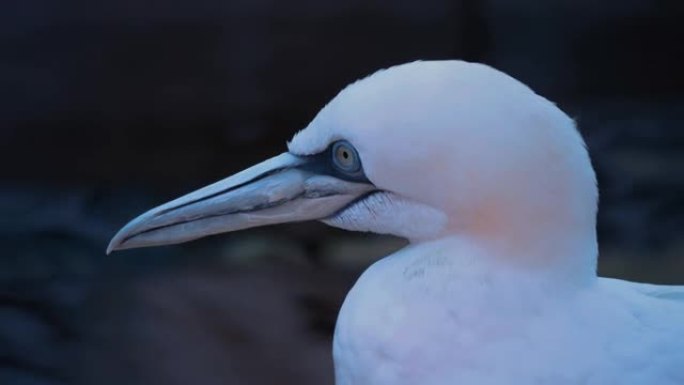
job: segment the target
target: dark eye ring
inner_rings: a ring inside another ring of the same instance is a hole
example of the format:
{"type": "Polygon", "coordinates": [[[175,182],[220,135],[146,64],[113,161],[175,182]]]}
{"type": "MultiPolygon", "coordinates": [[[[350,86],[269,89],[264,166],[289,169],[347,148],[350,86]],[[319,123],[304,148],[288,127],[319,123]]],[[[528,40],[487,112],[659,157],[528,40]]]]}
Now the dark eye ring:
{"type": "Polygon", "coordinates": [[[332,149],[332,160],[335,167],[344,172],[349,173],[357,173],[361,168],[361,163],[358,154],[352,145],[346,141],[342,140],[334,143],[332,149]]]}

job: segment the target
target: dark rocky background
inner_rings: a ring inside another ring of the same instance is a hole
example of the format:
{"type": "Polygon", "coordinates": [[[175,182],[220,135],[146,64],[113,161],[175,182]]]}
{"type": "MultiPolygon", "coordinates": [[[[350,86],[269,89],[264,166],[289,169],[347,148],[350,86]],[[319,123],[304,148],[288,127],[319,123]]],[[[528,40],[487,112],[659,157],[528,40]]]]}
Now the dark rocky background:
{"type": "Polygon", "coordinates": [[[601,274],[664,283],[684,283],[684,55],[684,2],[677,0],[588,1],[426,0],[411,2],[230,0],[160,1],[120,0],[21,0],[0,4],[0,305],[0,384],[331,384],[330,336],[339,304],[361,269],[374,259],[403,245],[402,241],[384,237],[343,233],[316,223],[282,226],[214,237],[186,245],[103,255],[108,240],[125,221],[152,206],[284,150],[284,142],[344,85],[379,68],[416,59],[462,58],[489,63],[515,76],[555,102],[576,118],[587,140],[599,177],[602,196],[600,210],[601,274]]]}

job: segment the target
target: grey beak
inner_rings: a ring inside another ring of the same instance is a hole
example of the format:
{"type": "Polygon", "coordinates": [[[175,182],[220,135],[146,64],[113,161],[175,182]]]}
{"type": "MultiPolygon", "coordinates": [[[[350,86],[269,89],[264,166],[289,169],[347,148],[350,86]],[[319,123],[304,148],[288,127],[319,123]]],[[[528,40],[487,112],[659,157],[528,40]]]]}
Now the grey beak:
{"type": "Polygon", "coordinates": [[[349,181],[314,171],[317,167],[307,167],[311,159],[284,153],[227,178],[152,209],[132,220],[113,237],[107,249],[107,253],[116,250],[181,243],[214,234],[279,223],[323,219],[336,213],[358,198],[373,191],[375,187],[369,183],[349,181]]]}

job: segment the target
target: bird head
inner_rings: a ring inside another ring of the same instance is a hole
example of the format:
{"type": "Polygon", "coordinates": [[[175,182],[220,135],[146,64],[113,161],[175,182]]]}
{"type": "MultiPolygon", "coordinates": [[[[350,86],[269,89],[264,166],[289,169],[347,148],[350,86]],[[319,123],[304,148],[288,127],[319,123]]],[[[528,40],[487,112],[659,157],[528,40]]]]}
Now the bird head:
{"type": "Polygon", "coordinates": [[[585,146],[571,119],[553,104],[510,76],[485,65],[458,61],[418,61],[379,71],[346,87],[322,109],[309,125],[293,137],[286,152],[227,178],[146,212],[126,225],[111,241],[108,251],[183,242],[213,234],[285,222],[317,220],[345,229],[398,235],[416,243],[453,236],[484,240],[509,252],[542,253],[545,247],[565,242],[571,245],[580,240],[595,245],[595,223],[597,196],[595,177],[585,146]]]}

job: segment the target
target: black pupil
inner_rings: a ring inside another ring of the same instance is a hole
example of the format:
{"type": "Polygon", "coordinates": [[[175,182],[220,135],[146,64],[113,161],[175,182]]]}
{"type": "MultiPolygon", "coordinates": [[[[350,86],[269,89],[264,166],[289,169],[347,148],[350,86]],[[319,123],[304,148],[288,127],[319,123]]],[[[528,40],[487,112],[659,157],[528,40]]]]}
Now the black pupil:
{"type": "Polygon", "coordinates": [[[349,155],[347,151],[343,151],[342,156],[346,159],[350,158],[349,157],[349,155]]]}

